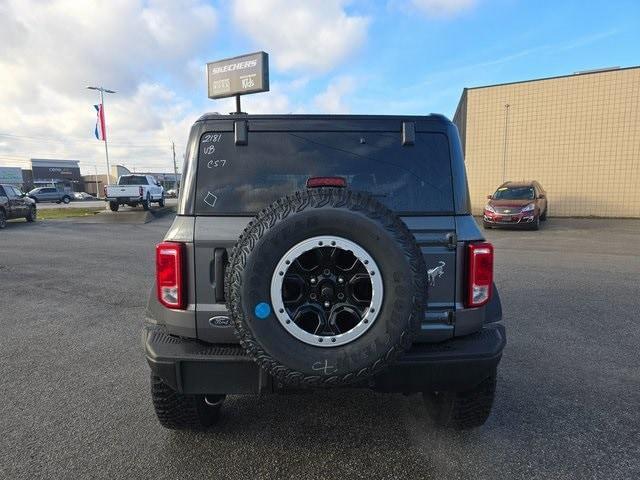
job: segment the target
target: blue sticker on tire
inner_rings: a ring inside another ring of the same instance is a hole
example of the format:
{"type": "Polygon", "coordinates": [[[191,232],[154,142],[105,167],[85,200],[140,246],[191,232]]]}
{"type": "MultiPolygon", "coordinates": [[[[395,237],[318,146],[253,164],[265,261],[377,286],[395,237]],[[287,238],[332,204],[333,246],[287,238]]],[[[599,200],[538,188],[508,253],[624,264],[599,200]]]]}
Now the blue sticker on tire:
{"type": "Polygon", "coordinates": [[[268,317],[271,313],[271,308],[269,304],[264,302],[262,302],[257,304],[254,310],[255,315],[260,319],[264,319],[268,317]]]}

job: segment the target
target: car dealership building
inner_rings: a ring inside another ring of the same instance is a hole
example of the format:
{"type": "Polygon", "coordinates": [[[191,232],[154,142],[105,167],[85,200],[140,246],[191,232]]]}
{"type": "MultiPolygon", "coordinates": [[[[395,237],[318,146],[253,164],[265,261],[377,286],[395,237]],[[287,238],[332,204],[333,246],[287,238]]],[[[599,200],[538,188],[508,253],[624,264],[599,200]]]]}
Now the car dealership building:
{"type": "Polygon", "coordinates": [[[487,197],[505,180],[538,180],[548,193],[550,216],[640,217],[640,66],[583,72],[570,75],[464,89],[454,117],[463,146],[474,213],[481,213],[487,197]]]}

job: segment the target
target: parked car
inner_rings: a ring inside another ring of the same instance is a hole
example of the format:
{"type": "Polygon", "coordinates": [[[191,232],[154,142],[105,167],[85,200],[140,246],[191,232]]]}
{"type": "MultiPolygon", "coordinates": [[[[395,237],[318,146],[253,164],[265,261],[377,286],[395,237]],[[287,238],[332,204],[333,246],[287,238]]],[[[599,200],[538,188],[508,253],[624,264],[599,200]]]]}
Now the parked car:
{"type": "Polygon", "coordinates": [[[116,185],[108,185],[104,186],[104,191],[105,201],[109,202],[109,207],[112,211],[117,212],[120,205],[128,205],[135,208],[138,205],[142,205],[144,210],[148,210],[152,202],[157,202],[160,207],[163,207],[165,203],[165,194],[164,189],[160,183],[151,175],[139,175],[132,174],[120,176],[116,185]]]}
{"type": "Polygon", "coordinates": [[[5,228],[8,219],[24,218],[29,222],[35,221],[37,216],[36,202],[32,199],[28,197],[16,187],[11,185],[2,184],[0,187],[0,229],[5,228]]]}
{"type": "Polygon", "coordinates": [[[546,220],[548,215],[548,200],[545,191],[537,181],[527,182],[506,182],[499,186],[495,193],[487,197],[489,201],[484,208],[483,222],[484,228],[505,227],[520,227],[538,230],[541,222],[546,220]]]}
{"type": "Polygon", "coordinates": [[[195,145],[185,163],[185,182],[175,220],[156,250],[155,286],[150,296],[143,335],[146,357],[151,369],[152,400],[160,424],[171,429],[201,429],[215,422],[227,394],[252,394],[316,388],[360,387],[389,392],[421,394],[429,413],[437,426],[464,429],[482,426],[491,412],[496,384],[496,371],[506,340],[499,296],[493,281],[493,246],[485,241],[471,214],[464,163],[456,126],[443,116],[229,115],[203,115],[192,128],[189,143],[195,145]]]}
{"type": "Polygon", "coordinates": [[[84,201],[99,200],[94,196],[85,192],[75,192],[74,194],[74,198],[75,200],[84,201]]]}
{"type": "Polygon", "coordinates": [[[177,192],[175,188],[170,188],[166,193],[168,198],[176,198],[177,196],[177,192]]]}
{"type": "Polygon", "coordinates": [[[72,200],[73,194],[65,191],[59,190],[54,187],[38,187],[29,191],[27,195],[36,202],[54,202],[59,203],[61,202],[67,204],[72,200]]]}

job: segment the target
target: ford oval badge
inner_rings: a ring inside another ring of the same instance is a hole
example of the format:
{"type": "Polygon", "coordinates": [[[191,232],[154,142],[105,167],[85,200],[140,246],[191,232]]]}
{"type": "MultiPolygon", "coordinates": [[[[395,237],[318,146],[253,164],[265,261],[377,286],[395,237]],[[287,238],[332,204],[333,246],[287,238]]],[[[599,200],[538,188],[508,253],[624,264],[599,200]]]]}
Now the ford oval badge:
{"type": "Polygon", "coordinates": [[[231,320],[229,317],[225,316],[214,316],[209,319],[209,322],[211,326],[216,327],[227,327],[231,325],[231,320]]]}

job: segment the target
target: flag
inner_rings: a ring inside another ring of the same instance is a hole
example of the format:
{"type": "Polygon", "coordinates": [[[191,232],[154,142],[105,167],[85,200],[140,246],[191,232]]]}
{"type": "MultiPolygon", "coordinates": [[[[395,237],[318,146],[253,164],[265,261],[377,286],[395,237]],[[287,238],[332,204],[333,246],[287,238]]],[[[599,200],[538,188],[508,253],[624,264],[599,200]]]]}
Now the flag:
{"type": "Polygon", "coordinates": [[[106,130],[105,125],[103,105],[102,104],[94,105],[97,112],[97,117],[95,131],[95,135],[98,140],[106,141],[106,130]]]}

